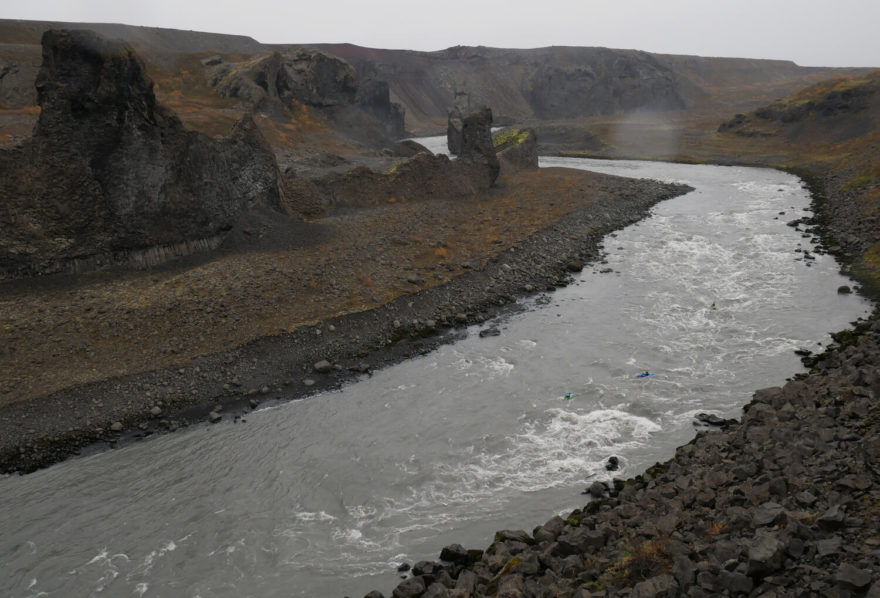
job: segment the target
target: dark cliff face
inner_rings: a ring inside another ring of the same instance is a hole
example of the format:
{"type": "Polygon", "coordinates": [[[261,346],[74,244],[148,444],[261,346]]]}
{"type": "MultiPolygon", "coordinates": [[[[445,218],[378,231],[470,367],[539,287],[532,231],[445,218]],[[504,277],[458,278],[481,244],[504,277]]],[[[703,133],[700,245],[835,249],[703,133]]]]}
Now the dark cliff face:
{"type": "Polygon", "coordinates": [[[36,83],[41,112],[33,137],[20,148],[0,154],[0,163],[9,174],[0,185],[0,253],[6,276],[58,270],[65,261],[208,238],[230,228],[241,211],[257,205],[276,207],[281,203],[277,167],[272,152],[249,116],[237,124],[230,138],[220,142],[183,128],[177,116],[157,103],[151,82],[134,50],[122,42],[106,40],[89,31],[50,31],[43,35],[43,63],[36,83]]]}
{"type": "Polygon", "coordinates": [[[566,119],[625,113],[636,110],[653,111],[696,109],[705,110],[724,105],[723,114],[750,109],[770,100],[822,79],[861,72],[866,69],[827,69],[802,67],[782,61],[661,55],[638,51],[588,47],[554,47],[530,49],[504,49],[481,47],[458,47],[436,52],[370,49],[346,44],[318,46],[327,52],[345,59],[359,71],[373,69],[378,77],[389,82],[393,96],[405,105],[409,129],[437,130],[446,122],[448,107],[454,103],[456,92],[467,92],[473,103],[492,106],[497,120],[566,119]]]}
{"type": "Polygon", "coordinates": [[[686,104],[678,76],[648,53],[598,48],[548,48],[529,50],[457,47],[434,53],[379,50],[365,51],[353,46],[321,46],[329,52],[337,52],[360,70],[376,69],[379,77],[388,81],[394,94],[403,101],[416,126],[422,121],[446,118],[446,108],[454,103],[456,92],[466,92],[474,105],[490,105],[502,120],[573,118],[618,113],[637,109],[656,110],[682,109],[686,104]]]}
{"type": "Polygon", "coordinates": [[[683,109],[685,105],[676,75],[645,53],[628,53],[608,50],[597,53],[593,60],[572,64],[541,64],[530,77],[525,91],[536,117],[546,119],[578,117],[609,114],[639,110],[668,110],[683,109]]]}

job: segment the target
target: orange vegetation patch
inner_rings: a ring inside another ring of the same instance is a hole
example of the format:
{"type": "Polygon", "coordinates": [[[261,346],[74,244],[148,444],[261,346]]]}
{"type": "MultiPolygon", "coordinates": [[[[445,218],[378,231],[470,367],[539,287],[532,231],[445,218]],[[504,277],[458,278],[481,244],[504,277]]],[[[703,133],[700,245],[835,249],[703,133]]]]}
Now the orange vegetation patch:
{"type": "Polygon", "coordinates": [[[7,349],[0,353],[0,404],[37,397],[76,384],[186,363],[197,357],[231,349],[256,338],[291,330],[316,320],[375,307],[403,294],[444,283],[496,255],[573,210],[588,206],[601,191],[595,174],[550,169],[502,177],[497,188],[472,201],[446,200],[385,204],[325,218],[317,225],[330,232],[325,242],[295,249],[267,249],[223,256],[202,265],[113,276],[97,273],[82,276],[74,283],[18,285],[0,297],[0,345],[7,349]]]}

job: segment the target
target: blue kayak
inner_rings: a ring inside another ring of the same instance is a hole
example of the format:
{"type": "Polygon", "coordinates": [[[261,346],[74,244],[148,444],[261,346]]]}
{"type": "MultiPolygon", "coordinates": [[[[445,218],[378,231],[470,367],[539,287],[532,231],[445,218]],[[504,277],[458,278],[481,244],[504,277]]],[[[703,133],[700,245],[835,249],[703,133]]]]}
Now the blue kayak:
{"type": "Polygon", "coordinates": [[[650,377],[655,375],[654,373],[650,372],[644,372],[637,374],[636,377],[641,378],[650,377]]]}

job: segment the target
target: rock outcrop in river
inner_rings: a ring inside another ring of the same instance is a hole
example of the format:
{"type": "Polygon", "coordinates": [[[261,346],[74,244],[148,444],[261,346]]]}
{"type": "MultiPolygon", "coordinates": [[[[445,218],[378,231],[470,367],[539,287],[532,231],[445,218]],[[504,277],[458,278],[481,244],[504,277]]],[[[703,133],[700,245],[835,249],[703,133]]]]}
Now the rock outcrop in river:
{"type": "Polygon", "coordinates": [[[152,82],[131,47],[84,30],[50,30],[43,35],[43,64],[36,84],[41,112],[32,138],[16,148],[0,152],[0,165],[5,175],[0,183],[0,277],[57,271],[73,260],[112,260],[150,247],[203,242],[210,246],[216,236],[231,228],[240,212],[258,206],[277,208],[281,199],[277,166],[272,151],[253,121],[247,116],[237,123],[230,138],[219,141],[185,129],[174,113],[157,103],[152,82]]]}

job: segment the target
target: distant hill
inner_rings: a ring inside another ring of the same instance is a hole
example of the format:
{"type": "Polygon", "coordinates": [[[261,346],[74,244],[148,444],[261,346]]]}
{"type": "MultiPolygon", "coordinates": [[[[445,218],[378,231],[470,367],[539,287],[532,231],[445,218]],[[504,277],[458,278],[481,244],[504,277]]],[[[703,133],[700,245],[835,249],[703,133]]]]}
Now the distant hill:
{"type": "Polygon", "coordinates": [[[104,23],[77,23],[48,21],[0,20],[0,40],[4,44],[26,44],[39,45],[42,33],[48,29],[89,29],[108,39],[121,39],[129,43],[142,54],[215,52],[220,53],[258,53],[266,51],[266,47],[252,38],[244,36],[120,24],[104,23]]]}
{"type": "Polygon", "coordinates": [[[836,78],[818,83],[746,114],[739,114],[719,127],[719,132],[731,132],[744,137],[778,138],[790,143],[839,143],[863,136],[880,125],[880,71],[875,71],[863,77],[847,78],[836,78]]]}
{"type": "MultiPolygon", "coordinates": [[[[801,67],[789,61],[666,55],[639,51],[589,47],[551,47],[525,50],[459,46],[436,52],[373,49],[347,44],[321,44],[310,46],[349,61],[361,78],[388,82],[392,100],[405,108],[407,129],[416,132],[445,128],[447,110],[460,92],[474,105],[490,105],[499,123],[572,119],[646,111],[710,112],[719,115],[718,120],[756,107],[823,79],[864,74],[870,69],[801,67]]],[[[181,55],[204,57],[217,53],[233,61],[299,45],[263,45],[250,37],[116,24],[72,23],[0,20],[0,104],[16,107],[35,105],[33,83],[40,61],[39,41],[43,31],[52,28],[89,28],[108,38],[119,38],[129,42],[152,67],[175,73],[185,68],[191,77],[199,61],[181,61],[181,55]]]]}
{"type": "Polygon", "coordinates": [[[523,50],[460,46],[437,52],[371,49],[347,44],[330,44],[317,47],[349,61],[358,71],[375,71],[377,77],[389,82],[393,98],[407,109],[407,127],[415,130],[435,128],[445,123],[447,109],[452,103],[456,92],[468,93],[471,104],[488,104],[502,120],[555,120],[618,114],[636,111],[708,111],[724,115],[758,106],[807,85],[831,77],[862,74],[871,69],[803,67],[789,61],[666,55],[629,50],[583,47],[553,47],[523,50]]]}

